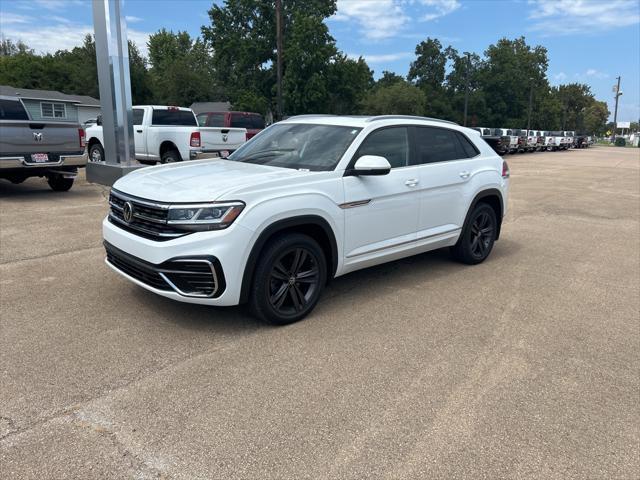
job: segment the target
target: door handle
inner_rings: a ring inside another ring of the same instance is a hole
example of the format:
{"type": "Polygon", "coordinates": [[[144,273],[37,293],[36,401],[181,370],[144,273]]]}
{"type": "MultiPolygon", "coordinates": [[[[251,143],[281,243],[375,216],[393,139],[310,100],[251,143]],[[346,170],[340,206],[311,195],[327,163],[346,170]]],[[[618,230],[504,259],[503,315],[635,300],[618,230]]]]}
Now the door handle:
{"type": "Polygon", "coordinates": [[[470,174],[470,172],[466,171],[462,171],[464,172],[460,172],[459,175],[462,179],[466,179],[469,178],[470,174]]]}
{"type": "Polygon", "coordinates": [[[416,187],[419,182],[419,180],[417,179],[409,179],[405,181],[405,185],[409,187],[416,187]]]}
{"type": "Polygon", "coordinates": [[[136,130],[137,133],[141,133],[144,131],[140,129],[141,130],[136,130]]]}

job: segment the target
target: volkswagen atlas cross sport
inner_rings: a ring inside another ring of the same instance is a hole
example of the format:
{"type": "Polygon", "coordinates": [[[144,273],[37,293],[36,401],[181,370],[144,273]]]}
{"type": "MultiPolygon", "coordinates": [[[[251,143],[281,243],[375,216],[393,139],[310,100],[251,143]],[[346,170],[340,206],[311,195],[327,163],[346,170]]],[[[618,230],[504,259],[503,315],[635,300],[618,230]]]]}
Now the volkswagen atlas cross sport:
{"type": "Polygon", "coordinates": [[[117,180],[110,193],[110,212],[102,224],[107,264],[127,279],[152,292],[182,302],[226,306],[248,303],[253,313],[262,320],[279,325],[301,320],[315,307],[328,280],[353,271],[443,247],[450,247],[454,256],[465,264],[478,264],[486,259],[500,234],[502,220],[506,212],[509,181],[508,166],[475,131],[446,121],[405,116],[347,117],[319,116],[296,116],[268,127],[224,160],[218,159],[143,168],[117,180]]]}

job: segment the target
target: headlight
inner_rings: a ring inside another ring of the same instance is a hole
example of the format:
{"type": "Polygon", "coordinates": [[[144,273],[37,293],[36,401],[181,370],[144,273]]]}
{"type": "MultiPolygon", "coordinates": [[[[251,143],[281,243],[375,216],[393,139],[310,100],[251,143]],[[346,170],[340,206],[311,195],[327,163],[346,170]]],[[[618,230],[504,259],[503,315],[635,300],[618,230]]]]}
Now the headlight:
{"type": "Polygon", "coordinates": [[[202,231],[215,230],[227,228],[239,215],[245,206],[243,202],[224,202],[216,203],[170,206],[167,217],[167,224],[179,226],[185,230],[202,231]]]}

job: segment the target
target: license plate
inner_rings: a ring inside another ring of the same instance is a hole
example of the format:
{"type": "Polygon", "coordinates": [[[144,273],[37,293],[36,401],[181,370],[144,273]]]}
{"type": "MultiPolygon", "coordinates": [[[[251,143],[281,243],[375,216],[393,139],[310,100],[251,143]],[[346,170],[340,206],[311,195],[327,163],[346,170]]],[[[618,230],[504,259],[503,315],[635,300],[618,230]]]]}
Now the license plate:
{"type": "Polygon", "coordinates": [[[226,158],[230,155],[229,151],[225,150],[224,150],[220,152],[220,157],[224,159],[225,158],[226,158]]]}
{"type": "Polygon", "coordinates": [[[49,161],[48,156],[48,154],[44,153],[34,153],[36,154],[31,154],[31,162],[36,163],[45,163],[49,161]]]}

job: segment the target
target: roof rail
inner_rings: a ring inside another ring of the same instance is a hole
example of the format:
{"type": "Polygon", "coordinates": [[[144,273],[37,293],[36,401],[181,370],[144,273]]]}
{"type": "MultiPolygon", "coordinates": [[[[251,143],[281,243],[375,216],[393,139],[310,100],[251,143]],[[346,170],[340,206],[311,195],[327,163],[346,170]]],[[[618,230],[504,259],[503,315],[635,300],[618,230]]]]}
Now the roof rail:
{"type": "Polygon", "coordinates": [[[367,122],[371,122],[375,121],[391,119],[400,119],[421,120],[425,120],[446,123],[455,125],[459,125],[455,122],[441,119],[420,116],[402,115],[380,115],[378,116],[374,116],[368,119],[367,122]]]}
{"type": "Polygon", "coordinates": [[[334,117],[338,115],[330,114],[302,114],[300,115],[290,116],[285,119],[287,120],[301,118],[325,117],[334,117]]]}

